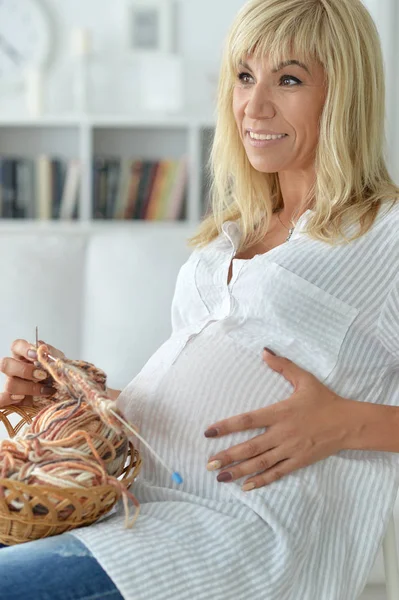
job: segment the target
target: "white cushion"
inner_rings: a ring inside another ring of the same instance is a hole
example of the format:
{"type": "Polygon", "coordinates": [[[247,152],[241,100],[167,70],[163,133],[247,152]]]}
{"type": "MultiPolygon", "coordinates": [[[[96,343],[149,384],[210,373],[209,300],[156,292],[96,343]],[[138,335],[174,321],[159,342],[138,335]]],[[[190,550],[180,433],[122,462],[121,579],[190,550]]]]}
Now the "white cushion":
{"type": "Polygon", "coordinates": [[[59,346],[70,356],[79,356],[81,348],[83,295],[82,294],[86,240],[84,235],[61,235],[44,233],[32,234],[10,234],[2,233],[0,239],[0,311],[1,319],[0,356],[9,355],[10,345],[15,338],[24,338],[34,342],[36,324],[38,325],[40,338],[59,346]]]}
{"type": "Polygon", "coordinates": [[[117,236],[112,233],[97,234],[92,237],[88,250],[86,266],[82,353],[85,359],[104,369],[108,374],[108,386],[120,389],[129,383],[153,353],[171,334],[171,314],[170,309],[177,275],[180,268],[187,259],[191,251],[185,243],[194,230],[176,226],[147,230],[143,228],[122,232],[117,236]]]}

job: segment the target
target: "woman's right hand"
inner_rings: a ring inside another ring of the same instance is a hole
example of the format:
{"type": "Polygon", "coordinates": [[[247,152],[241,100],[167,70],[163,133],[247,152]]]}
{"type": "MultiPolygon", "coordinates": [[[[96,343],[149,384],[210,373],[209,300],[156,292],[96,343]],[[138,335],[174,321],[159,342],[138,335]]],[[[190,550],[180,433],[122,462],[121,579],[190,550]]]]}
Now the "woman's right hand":
{"type": "MultiPolygon", "coordinates": [[[[7,376],[3,392],[0,395],[0,407],[13,404],[24,405],[32,405],[32,400],[33,396],[40,397],[48,397],[54,394],[56,390],[52,386],[53,378],[34,364],[37,363],[37,356],[35,346],[25,340],[17,339],[11,344],[11,357],[7,357],[0,359],[0,371],[7,376]]],[[[52,356],[59,357],[63,357],[65,354],[46,343],[52,356]]]]}

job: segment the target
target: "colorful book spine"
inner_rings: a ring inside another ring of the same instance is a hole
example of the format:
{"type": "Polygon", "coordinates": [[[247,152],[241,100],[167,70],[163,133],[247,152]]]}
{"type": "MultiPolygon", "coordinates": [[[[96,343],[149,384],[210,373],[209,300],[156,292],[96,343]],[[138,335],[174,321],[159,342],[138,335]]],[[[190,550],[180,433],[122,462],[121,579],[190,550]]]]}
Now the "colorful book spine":
{"type": "Polygon", "coordinates": [[[51,174],[51,166],[49,157],[45,155],[40,155],[37,159],[37,177],[36,184],[37,206],[38,210],[37,214],[37,218],[41,220],[47,220],[51,219],[52,213],[52,197],[51,174]]]}
{"type": "Polygon", "coordinates": [[[81,166],[80,161],[72,159],[68,162],[61,201],[60,210],[60,218],[66,220],[70,220],[77,216],[77,212],[79,199],[79,188],[81,177],[81,166]]]}
{"type": "Polygon", "coordinates": [[[117,198],[118,188],[120,172],[120,161],[116,159],[110,159],[108,166],[107,191],[106,196],[105,219],[112,219],[114,214],[116,200],[117,198]]]}
{"type": "Polygon", "coordinates": [[[138,198],[134,215],[134,219],[143,219],[148,202],[154,183],[158,166],[158,162],[152,161],[146,161],[141,180],[139,189],[138,198]]]}
{"type": "Polygon", "coordinates": [[[150,220],[155,220],[157,215],[158,205],[163,194],[163,192],[167,178],[168,168],[169,170],[170,160],[160,160],[158,167],[156,177],[148,202],[145,215],[145,219],[150,220]]]}
{"type": "Polygon", "coordinates": [[[36,216],[35,182],[35,165],[33,159],[22,159],[19,168],[19,175],[20,179],[18,184],[20,188],[20,192],[24,208],[25,218],[30,219],[34,219],[36,216]]]}
{"type": "Polygon", "coordinates": [[[158,202],[157,210],[156,215],[156,220],[164,220],[167,214],[168,206],[170,199],[170,195],[173,188],[174,183],[179,163],[175,160],[171,160],[168,168],[163,189],[162,194],[158,202]]]}
{"type": "Polygon", "coordinates": [[[187,189],[188,171],[188,161],[186,157],[183,157],[178,163],[174,181],[170,192],[165,217],[166,220],[179,220],[181,217],[183,212],[187,189]]]}
{"type": "Polygon", "coordinates": [[[93,217],[96,219],[104,219],[106,214],[107,177],[108,171],[108,167],[107,160],[103,157],[95,157],[93,161],[93,196],[92,200],[93,212],[93,217]]]}
{"type": "Polygon", "coordinates": [[[15,161],[10,158],[5,158],[3,161],[2,180],[3,192],[3,211],[2,216],[6,219],[10,219],[14,218],[14,214],[15,196],[16,192],[15,187],[15,161]]]}
{"type": "Polygon", "coordinates": [[[139,193],[140,183],[142,178],[144,163],[140,160],[133,160],[131,163],[130,175],[129,190],[128,188],[127,206],[125,207],[124,218],[127,219],[133,219],[135,212],[135,207],[139,193]]]}
{"type": "Polygon", "coordinates": [[[130,183],[130,179],[131,159],[127,159],[123,158],[120,162],[120,167],[118,185],[117,189],[115,205],[113,215],[113,219],[124,219],[125,208],[127,204],[128,200],[128,196],[130,183]]]}
{"type": "Polygon", "coordinates": [[[60,159],[55,158],[50,161],[51,167],[51,178],[52,198],[51,202],[52,210],[52,219],[60,219],[60,214],[61,204],[63,188],[65,183],[65,174],[66,170],[65,166],[64,161],[60,159]]]}

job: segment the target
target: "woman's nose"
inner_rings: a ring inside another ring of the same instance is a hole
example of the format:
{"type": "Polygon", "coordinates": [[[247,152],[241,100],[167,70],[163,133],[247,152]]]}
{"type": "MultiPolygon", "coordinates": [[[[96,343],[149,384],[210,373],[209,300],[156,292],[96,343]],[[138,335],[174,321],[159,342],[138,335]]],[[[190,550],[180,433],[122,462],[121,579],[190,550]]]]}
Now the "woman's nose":
{"type": "Polygon", "coordinates": [[[253,119],[266,118],[271,118],[275,116],[276,111],[273,103],[271,100],[267,91],[264,87],[257,87],[252,90],[252,93],[246,107],[245,112],[248,117],[253,119]]]}

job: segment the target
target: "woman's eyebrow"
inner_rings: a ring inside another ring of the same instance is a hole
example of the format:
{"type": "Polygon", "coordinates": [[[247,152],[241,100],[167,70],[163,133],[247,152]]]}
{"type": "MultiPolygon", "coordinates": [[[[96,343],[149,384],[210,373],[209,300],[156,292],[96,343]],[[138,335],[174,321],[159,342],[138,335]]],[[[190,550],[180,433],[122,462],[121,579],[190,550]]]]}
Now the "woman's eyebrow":
{"type": "MultiPolygon", "coordinates": [[[[302,68],[307,71],[310,76],[311,74],[307,66],[303,63],[295,59],[291,59],[280,63],[277,68],[272,70],[273,74],[291,65],[296,65],[302,68]]],[[[246,62],[242,61],[240,61],[239,66],[244,68],[250,71],[252,71],[251,67],[246,62]]]]}
{"type": "Polygon", "coordinates": [[[241,61],[239,62],[239,66],[244,68],[250,71],[252,71],[251,67],[245,62],[241,61]]]}
{"type": "Polygon", "coordinates": [[[281,62],[276,69],[273,69],[272,73],[275,73],[290,65],[296,65],[302,68],[307,71],[310,76],[311,74],[307,66],[303,63],[295,59],[292,59],[281,62]]]}

